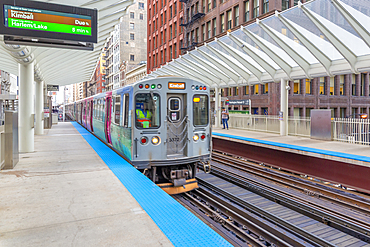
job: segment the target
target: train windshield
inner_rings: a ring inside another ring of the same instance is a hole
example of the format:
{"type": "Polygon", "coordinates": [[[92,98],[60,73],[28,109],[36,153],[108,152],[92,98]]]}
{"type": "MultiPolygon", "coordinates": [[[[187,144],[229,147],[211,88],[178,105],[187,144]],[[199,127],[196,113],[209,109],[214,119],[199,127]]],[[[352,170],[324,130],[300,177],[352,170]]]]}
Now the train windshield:
{"type": "Polygon", "coordinates": [[[160,98],[159,94],[153,93],[140,93],[136,95],[135,100],[135,113],[136,119],[135,123],[136,127],[140,129],[143,128],[159,128],[160,126],[160,98]]]}
{"type": "Polygon", "coordinates": [[[193,100],[193,122],[194,126],[204,126],[208,125],[209,120],[208,107],[208,96],[206,95],[194,95],[193,100]]]}

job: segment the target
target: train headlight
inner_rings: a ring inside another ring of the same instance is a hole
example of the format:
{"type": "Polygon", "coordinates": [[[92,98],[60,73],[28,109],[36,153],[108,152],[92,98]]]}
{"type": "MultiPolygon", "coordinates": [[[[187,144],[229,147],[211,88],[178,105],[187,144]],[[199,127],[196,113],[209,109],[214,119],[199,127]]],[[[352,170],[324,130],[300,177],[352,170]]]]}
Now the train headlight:
{"type": "Polygon", "coordinates": [[[157,136],[152,137],[152,141],[151,139],[152,143],[152,144],[157,145],[160,143],[160,138],[157,136]]]}
{"type": "Polygon", "coordinates": [[[161,89],[162,87],[161,83],[160,85],[159,83],[157,86],[158,89],[161,89]]]}
{"type": "Polygon", "coordinates": [[[142,145],[148,144],[147,143],[148,141],[147,137],[141,137],[140,142],[142,145]]]}
{"type": "Polygon", "coordinates": [[[193,85],[191,86],[192,90],[195,90],[195,86],[193,85]]]}
{"type": "Polygon", "coordinates": [[[198,141],[199,139],[199,135],[197,134],[196,133],[193,137],[194,142],[195,141],[198,141]]]}

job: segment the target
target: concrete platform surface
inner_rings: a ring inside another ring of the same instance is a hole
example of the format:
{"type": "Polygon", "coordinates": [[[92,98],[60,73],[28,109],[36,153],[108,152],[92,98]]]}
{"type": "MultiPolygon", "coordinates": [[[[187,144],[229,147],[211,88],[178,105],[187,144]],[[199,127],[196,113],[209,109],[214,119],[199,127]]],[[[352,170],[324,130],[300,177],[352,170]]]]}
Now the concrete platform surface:
{"type": "Polygon", "coordinates": [[[173,246],[168,239],[96,153],[78,132],[70,123],[60,123],[47,130],[43,136],[35,136],[35,152],[21,154],[19,164],[12,170],[0,170],[0,246],[162,246],[173,246]]]}

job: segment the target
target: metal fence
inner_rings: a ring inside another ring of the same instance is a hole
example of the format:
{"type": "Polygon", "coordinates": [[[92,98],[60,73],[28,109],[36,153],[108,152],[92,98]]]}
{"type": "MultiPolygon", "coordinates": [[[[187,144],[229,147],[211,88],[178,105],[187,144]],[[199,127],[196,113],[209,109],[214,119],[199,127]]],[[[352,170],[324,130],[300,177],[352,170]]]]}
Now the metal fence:
{"type": "MultiPolygon", "coordinates": [[[[275,133],[280,134],[280,121],[278,116],[264,115],[250,115],[234,114],[230,114],[229,127],[239,129],[267,132],[271,133],[275,133]]],[[[288,118],[288,135],[299,136],[310,137],[310,118],[288,118]]]]}
{"type": "Polygon", "coordinates": [[[370,119],[364,119],[342,118],[336,118],[332,120],[332,124],[333,140],[336,141],[346,142],[365,145],[370,145],[370,119]]]}
{"type": "MultiPolygon", "coordinates": [[[[333,140],[338,141],[366,145],[370,145],[370,119],[338,118],[334,118],[332,121],[332,132],[333,140]]],[[[256,131],[275,133],[280,134],[280,121],[278,116],[252,115],[230,114],[229,125],[230,128],[242,129],[256,131]]],[[[288,135],[306,137],[310,137],[311,131],[311,123],[310,118],[300,118],[288,117],[288,135]]]]}

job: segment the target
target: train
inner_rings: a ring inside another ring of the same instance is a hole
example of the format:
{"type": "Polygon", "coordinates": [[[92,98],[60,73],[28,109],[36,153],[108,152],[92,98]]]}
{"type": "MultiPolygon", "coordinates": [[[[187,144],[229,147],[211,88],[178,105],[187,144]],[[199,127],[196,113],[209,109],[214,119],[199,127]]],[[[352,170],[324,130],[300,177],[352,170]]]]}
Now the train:
{"type": "Polygon", "coordinates": [[[144,174],[170,195],[186,192],[198,188],[196,173],[198,168],[209,169],[210,163],[212,146],[211,133],[210,97],[210,89],[203,83],[190,79],[178,77],[159,77],[151,79],[145,79],[129,85],[95,95],[66,105],[66,116],[81,125],[118,153],[133,166],[144,174]]]}

